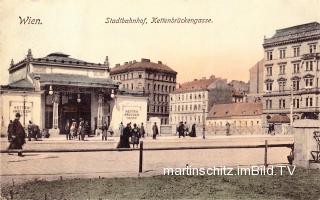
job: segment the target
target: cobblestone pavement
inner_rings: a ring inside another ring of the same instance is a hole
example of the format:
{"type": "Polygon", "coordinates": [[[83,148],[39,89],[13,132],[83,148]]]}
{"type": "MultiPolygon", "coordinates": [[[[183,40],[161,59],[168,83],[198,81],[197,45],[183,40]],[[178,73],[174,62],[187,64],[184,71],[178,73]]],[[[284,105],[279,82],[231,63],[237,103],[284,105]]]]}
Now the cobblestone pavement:
{"type": "MultiPolygon", "coordinates": [[[[187,163],[191,167],[201,167],[251,165],[261,165],[264,161],[264,148],[259,149],[224,149],[202,150],[191,150],[149,151],[144,151],[143,168],[143,174],[138,174],[139,151],[121,152],[116,151],[108,152],[55,153],[25,153],[23,157],[19,157],[16,155],[1,154],[1,184],[12,184],[12,182],[19,183],[29,180],[40,179],[52,180],[62,178],[115,177],[160,175],[165,167],[185,167],[187,163]]],[[[169,136],[163,136],[155,140],[148,138],[144,139],[144,147],[157,147],[198,146],[240,145],[248,145],[263,144],[267,138],[269,144],[289,143],[293,143],[293,137],[288,135],[284,136],[268,136],[270,135],[250,136],[212,136],[204,140],[200,137],[194,138],[180,138],[169,136]]],[[[97,137],[88,138],[87,141],[66,141],[64,137],[45,139],[42,141],[32,141],[27,143],[23,149],[82,149],[105,148],[114,148],[118,141],[118,137],[109,137],[107,141],[102,141],[97,137]]],[[[272,164],[281,163],[287,163],[287,156],[290,152],[290,148],[269,148],[268,153],[268,162],[272,164]]],[[[1,150],[5,150],[8,144],[5,139],[1,139],[1,150]]]]}

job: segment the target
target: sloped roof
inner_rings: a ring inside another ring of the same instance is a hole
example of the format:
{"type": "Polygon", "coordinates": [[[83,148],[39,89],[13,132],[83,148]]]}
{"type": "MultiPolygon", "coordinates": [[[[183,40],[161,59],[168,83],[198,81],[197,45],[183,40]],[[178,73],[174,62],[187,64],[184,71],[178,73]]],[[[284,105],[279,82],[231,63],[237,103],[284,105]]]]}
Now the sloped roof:
{"type": "Polygon", "coordinates": [[[211,78],[207,79],[196,79],[192,81],[188,82],[187,82],[180,84],[179,88],[175,89],[177,90],[172,93],[178,93],[192,91],[209,89],[207,88],[218,79],[215,78],[211,78]]]}
{"type": "Polygon", "coordinates": [[[208,119],[230,118],[232,117],[239,116],[253,116],[262,115],[262,103],[249,103],[245,102],[244,103],[240,103],[220,104],[215,104],[211,109],[208,114],[208,119]]]}
{"type": "Polygon", "coordinates": [[[273,45],[277,45],[284,44],[292,42],[298,42],[301,40],[308,39],[316,39],[320,38],[320,24],[317,22],[310,22],[312,23],[308,23],[290,27],[276,30],[276,33],[270,38],[266,38],[263,45],[264,47],[268,47],[273,45]]]}
{"type": "Polygon", "coordinates": [[[94,63],[77,59],[69,57],[69,55],[59,52],[53,52],[55,53],[51,53],[44,57],[40,58],[33,58],[32,56],[28,58],[26,58],[18,62],[11,65],[9,69],[9,71],[11,71],[17,69],[22,66],[26,63],[29,62],[35,65],[53,65],[57,66],[78,67],[92,68],[105,69],[110,69],[104,64],[98,63],[94,63]]]}
{"type": "Polygon", "coordinates": [[[126,72],[130,71],[143,70],[157,71],[161,72],[165,72],[175,74],[177,74],[177,72],[173,70],[173,69],[159,61],[158,63],[151,62],[149,59],[145,59],[143,58],[142,57],[141,62],[133,61],[124,63],[126,64],[120,65],[116,65],[115,67],[111,68],[110,73],[112,75],[126,72]]]}
{"type": "MultiPolygon", "coordinates": [[[[88,87],[92,86],[93,87],[106,86],[117,87],[117,84],[110,78],[95,78],[82,75],[66,74],[52,73],[50,74],[41,74],[40,77],[40,83],[43,84],[67,85],[74,85],[88,87]]],[[[32,77],[39,74],[31,74],[32,77]]]]}

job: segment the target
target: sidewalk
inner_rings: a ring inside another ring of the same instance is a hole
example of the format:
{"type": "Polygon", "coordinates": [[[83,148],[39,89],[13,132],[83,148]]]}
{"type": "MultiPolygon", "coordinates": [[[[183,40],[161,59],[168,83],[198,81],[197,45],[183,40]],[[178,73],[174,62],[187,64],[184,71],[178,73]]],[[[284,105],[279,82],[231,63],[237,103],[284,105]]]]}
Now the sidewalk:
{"type": "MultiPolygon", "coordinates": [[[[271,136],[273,135],[232,135],[228,136],[222,135],[210,135],[206,136],[205,140],[202,138],[202,134],[196,137],[190,137],[188,136],[179,138],[178,136],[168,135],[160,135],[159,137],[158,135],[156,140],[153,140],[151,136],[147,136],[147,137],[141,139],[141,140],[148,141],[160,142],[185,141],[200,141],[198,140],[204,141],[209,140],[211,141],[220,140],[218,141],[240,140],[244,139],[248,140],[252,139],[257,140],[267,140],[269,139],[278,141],[285,140],[293,140],[293,135],[277,135],[271,136]]],[[[38,142],[84,142],[82,141],[77,140],[79,139],[70,140],[66,140],[66,139],[65,135],[61,135],[57,136],[48,138],[42,138],[36,142],[33,138],[32,141],[33,143],[38,142]]],[[[85,137],[85,142],[99,142],[105,142],[106,141],[102,141],[101,136],[95,136],[91,137],[85,137]]],[[[118,142],[119,140],[119,136],[109,136],[108,138],[108,142],[118,142]]],[[[7,138],[5,136],[4,138],[0,138],[0,142],[7,142],[7,138]]]]}

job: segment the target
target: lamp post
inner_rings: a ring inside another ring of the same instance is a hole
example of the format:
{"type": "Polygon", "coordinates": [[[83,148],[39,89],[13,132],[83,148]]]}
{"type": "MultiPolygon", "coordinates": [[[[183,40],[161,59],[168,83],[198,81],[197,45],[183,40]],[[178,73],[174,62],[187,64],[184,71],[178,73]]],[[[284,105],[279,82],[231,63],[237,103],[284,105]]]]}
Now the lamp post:
{"type": "Polygon", "coordinates": [[[291,97],[290,112],[290,126],[294,125],[293,124],[293,82],[291,85],[291,97]]]}
{"type": "Polygon", "coordinates": [[[203,139],[205,139],[205,114],[206,104],[204,100],[203,103],[202,107],[203,111],[203,129],[202,136],[203,134],[203,139]]]}

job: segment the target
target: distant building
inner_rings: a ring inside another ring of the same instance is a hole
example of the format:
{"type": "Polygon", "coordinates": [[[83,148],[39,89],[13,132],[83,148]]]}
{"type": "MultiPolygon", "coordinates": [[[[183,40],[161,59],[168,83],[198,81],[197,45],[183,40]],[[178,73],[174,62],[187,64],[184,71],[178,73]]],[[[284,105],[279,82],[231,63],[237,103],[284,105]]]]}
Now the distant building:
{"type": "Polygon", "coordinates": [[[134,61],[126,62],[122,65],[118,64],[115,67],[111,68],[110,75],[113,80],[121,83],[120,88],[122,90],[137,92],[142,92],[148,95],[148,101],[147,118],[154,117],[159,117],[161,120],[161,124],[168,124],[169,112],[169,93],[175,91],[176,84],[176,80],[177,72],[168,66],[159,61],[156,63],[152,62],[148,59],[142,58],[140,62],[134,61]]]}
{"type": "Polygon", "coordinates": [[[228,83],[232,89],[232,95],[233,101],[234,103],[239,102],[246,102],[247,100],[247,95],[249,92],[249,84],[242,81],[234,80],[232,80],[232,81],[228,83]]]}
{"type": "Polygon", "coordinates": [[[258,62],[252,67],[250,69],[250,75],[248,99],[249,102],[255,102],[262,101],[262,96],[264,92],[264,61],[263,59],[258,62]]]}
{"type": "Polygon", "coordinates": [[[210,78],[194,79],[193,81],[184,83],[180,85],[178,89],[170,94],[170,124],[177,124],[181,121],[189,123],[194,123],[202,125],[206,118],[208,112],[212,105],[218,103],[232,103],[232,89],[227,83],[227,79],[216,78],[212,75],[210,78]]]}
{"type": "Polygon", "coordinates": [[[263,43],[264,53],[264,81],[263,108],[264,118],[266,122],[273,121],[273,117],[280,118],[276,115],[288,116],[284,118],[291,118],[290,111],[291,104],[293,108],[293,119],[319,119],[320,106],[319,97],[319,93],[320,89],[319,84],[320,56],[320,24],[316,22],[312,22],[287,28],[280,29],[270,38],[265,38],[263,43]]]}
{"type": "Polygon", "coordinates": [[[226,124],[229,123],[232,130],[233,134],[253,134],[253,133],[257,134],[261,134],[262,120],[262,103],[251,103],[246,102],[242,103],[217,104],[213,105],[208,114],[206,124],[208,131],[216,133],[219,132],[225,133],[226,124]]]}

